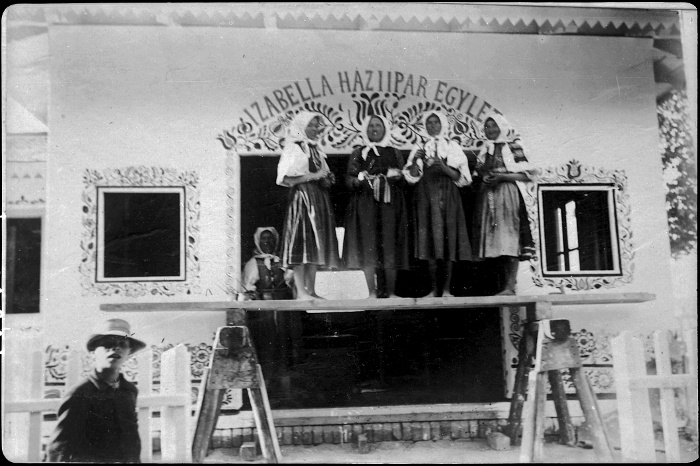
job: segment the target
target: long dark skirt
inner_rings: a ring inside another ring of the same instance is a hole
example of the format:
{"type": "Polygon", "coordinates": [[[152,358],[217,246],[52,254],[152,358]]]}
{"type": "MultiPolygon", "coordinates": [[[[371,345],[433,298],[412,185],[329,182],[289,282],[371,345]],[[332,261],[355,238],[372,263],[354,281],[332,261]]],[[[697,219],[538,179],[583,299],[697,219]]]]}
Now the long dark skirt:
{"type": "Polygon", "coordinates": [[[414,193],[415,204],[414,239],[414,249],[415,257],[420,260],[439,259],[450,261],[471,260],[471,246],[459,189],[449,177],[436,167],[430,167],[425,170],[423,178],[417,183],[414,193]]]}
{"type": "Polygon", "coordinates": [[[391,202],[387,203],[376,201],[371,191],[356,192],[349,201],[346,216],[343,252],[343,260],[346,266],[351,269],[356,269],[368,267],[407,269],[409,264],[407,243],[408,229],[408,218],[402,189],[392,185],[391,190],[391,202]]]}
{"type": "Polygon", "coordinates": [[[283,246],[282,261],[284,266],[304,264],[313,264],[327,268],[339,268],[340,263],[334,215],[328,192],[314,182],[300,184],[292,188],[283,230],[283,246]]]}

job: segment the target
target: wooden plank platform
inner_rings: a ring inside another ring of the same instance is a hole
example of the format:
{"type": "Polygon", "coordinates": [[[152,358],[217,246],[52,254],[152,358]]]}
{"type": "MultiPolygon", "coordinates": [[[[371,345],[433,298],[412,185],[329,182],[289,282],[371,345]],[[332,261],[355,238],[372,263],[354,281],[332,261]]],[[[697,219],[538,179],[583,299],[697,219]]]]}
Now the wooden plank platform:
{"type": "Polygon", "coordinates": [[[640,292],[629,293],[598,293],[498,296],[419,298],[362,299],[350,300],[311,300],[307,301],[285,300],[261,301],[218,301],[204,302],[200,301],[186,302],[153,302],[100,304],[100,310],[110,312],[196,311],[207,310],[213,311],[235,309],[250,311],[298,311],[315,310],[333,312],[390,309],[399,310],[471,308],[482,308],[508,306],[526,306],[541,303],[551,303],[551,305],[594,305],[640,303],[655,300],[655,294],[640,292]]]}

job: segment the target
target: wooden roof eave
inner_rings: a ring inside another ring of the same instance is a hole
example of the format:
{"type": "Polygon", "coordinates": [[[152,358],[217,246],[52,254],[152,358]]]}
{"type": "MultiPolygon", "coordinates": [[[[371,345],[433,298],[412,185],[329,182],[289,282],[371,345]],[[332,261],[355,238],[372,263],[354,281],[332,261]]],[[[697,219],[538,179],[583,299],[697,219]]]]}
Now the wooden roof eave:
{"type": "Polygon", "coordinates": [[[18,5],[8,8],[8,21],[45,22],[52,25],[140,25],[191,26],[298,29],[387,30],[393,31],[521,33],[642,36],[647,37],[675,37],[680,35],[679,14],[678,10],[572,7],[533,5],[424,3],[404,3],[400,9],[391,3],[335,4],[242,3],[229,5],[223,4],[157,4],[153,5],[131,4],[18,5]]]}

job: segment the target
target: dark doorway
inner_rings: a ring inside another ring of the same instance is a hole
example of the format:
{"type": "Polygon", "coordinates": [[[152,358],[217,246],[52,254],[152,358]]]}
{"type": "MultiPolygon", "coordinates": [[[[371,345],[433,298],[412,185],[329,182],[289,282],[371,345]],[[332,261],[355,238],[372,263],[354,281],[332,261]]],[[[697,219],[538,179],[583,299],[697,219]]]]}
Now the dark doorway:
{"type": "MultiPolygon", "coordinates": [[[[499,308],[489,309],[458,309],[419,311],[378,311],[335,313],[279,312],[277,316],[252,313],[250,327],[261,361],[272,408],[281,409],[445,403],[493,402],[504,401],[504,373],[501,353],[499,308]]],[[[288,189],[275,184],[278,155],[241,157],[242,264],[249,259],[254,248],[253,235],[257,227],[274,226],[281,235],[287,203],[288,189]]],[[[488,289],[497,279],[485,273],[487,266],[466,262],[456,264],[453,273],[453,294],[462,296],[492,294],[488,289]]],[[[330,191],[337,226],[344,226],[345,209],[349,195],[344,183],[348,155],[334,155],[326,159],[338,182],[330,191]]],[[[416,261],[411,269],[400,273],[397,282],[397,294],[406,297],[426,296],[431,288],[424,265],[416,261]]],[[[471,221],[471,191],[468,187],[463,194],[466,200],[465,215],[471,221]]],[[[250,409],[246,396],[243,409],[250,409]]]]}
{"type": "MultiPolygon", "coordinates": [[[[375,311],[344,313],[284,313],[295,314],[300,324],[296,350],[290,350],[282,355],[277,349],[260,356],[272,409],[286,409],[450,403],[504,402],[504,374],[501,352],[499,308],[488,309],[459,309],[416,311],[375,311]]],[[[269,342],[279,348],[285,344],[269,342]]]]}

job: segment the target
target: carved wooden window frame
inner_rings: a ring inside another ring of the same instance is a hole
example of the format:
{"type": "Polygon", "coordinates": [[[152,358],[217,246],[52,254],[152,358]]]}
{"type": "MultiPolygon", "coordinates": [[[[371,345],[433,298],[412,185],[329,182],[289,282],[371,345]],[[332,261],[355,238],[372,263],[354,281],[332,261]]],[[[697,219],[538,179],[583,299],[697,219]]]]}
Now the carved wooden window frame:
{"type": "Polygon", "coordinates": [[[564,165],[546,168],[538,175],[536,183],[530,183],[527,187],[528,194],[525,198],[536,248],[541,253],[529,260],[534,284],[540,287],[566,288],[572,290],[585,290],[620,287],[633,281],[633,269],[634,249],[632,241],[631,218],[631,206],[627,183],[627,176],[623,170],[612,170],[582,165],[578,160],[572,160],[564,165]],[[540,209],[541,197],[540,185],[558,185],[581,188],[605,185],[609,187],[614,205],[614,211],[609,213],[615,220],[619,269],[614,271],[591,271],[555,274],[547,273],[541,260],[544,256],[543,251],[541,228],[541,213],[540,209]]]}
{"type": "Polygon", "coordinates": [[[139,297],[148,295],[165,296],[196,294],[201,293],[200,281],[199,226],[200,207],[199,194],[199,178],[196,172],[183,172],[172,169],[157,167],[133,166],[120,169],[93,170],[89,169],[84,172],[83,211],[83,232],[81,242],[82,256],[80,265],[81,283],[84,295],[139,297]],[[177,281],[157,281],[151,280],[104,282],[97,281],[98,228],[98,187],[104,188],[111,187],[177,187],[184,188],[184,215],[185,230],[184,241],[185,280],[177,281]]]}

